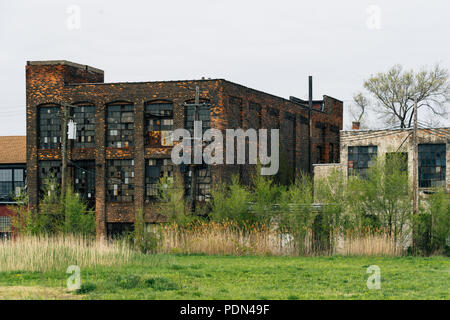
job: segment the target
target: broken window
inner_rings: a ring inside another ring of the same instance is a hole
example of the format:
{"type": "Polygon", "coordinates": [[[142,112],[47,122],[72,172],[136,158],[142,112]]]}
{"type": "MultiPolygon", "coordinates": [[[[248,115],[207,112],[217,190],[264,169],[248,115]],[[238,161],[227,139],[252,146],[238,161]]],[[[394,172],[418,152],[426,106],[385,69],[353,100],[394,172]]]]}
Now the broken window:
{"type": "Polygon", "coordinates": [[[146,162],[145,176],[146,194],[146,202],[157,199],[158,193],[158,185],[160,178],[165,177],[173,177],[173,165],[171,159],[147,159],[146,162]]]}
{"type": "Polygon", "coordinates": [[[348,175],[357,175],[361,177],[367,177],[367,171],[369,167],[373,164],[373,160],[377,155],[377,146],[348,146],[348,175]]]}
{"type": "MultiPolygon", "coordinates": [[[[201,106],[197,107],[198,119],[198,121],[202,121],[202,131],[203,133],[208,129],[211,127],[210,119],[211,120],[210,114],[210,110],[208,105],[204,105],[206,106],[201,106]]],[[[195,108],[192,106],[187,106],[185,109],[185,129],[187,129],[190,133],[192,138],[194,135],[194,128],[195,112],[195,108]]],[[[190,101],[189,101],[188,103],[194,103],[190,101]]]]}
{"type": "Polygon", "coordinates": [[[39,162],[39,183],[41,194],[45,191],[46,185],[49,189],[48,192],[51,192],[53,190],[56,192],[58,192],[61,181],[61,161],[55,160],[44,160],[39,162]]]}
{"type": "Polygon", "coordinates": [[[95,161],[91,160],[89,161],[74,161],[74,191],[79,194],[91,206],[95,206],[95,161]]]}
{"type": "MultiPolygon", "coordinates": [[[[195,169],[197,174],[196,185],[196,197],[198,201],[208,201],[211,193],[210,189],[211,181],[211,173],[210,166],[204,164],[200,166],[194,166],[189,169],[195,169]]],[[[211,119],[209,106],[206,105],[204,106],[197,107],[198,119],[202,121],[202,131],[203,133],[211,127],[211,119]]],[[[190,131],[192,138],[194,135],[193,131],[194,127],[195,111],[194,107],[188,106],[185,111],[185,128],[190,131]]],[[[190,196],[191,192],[191,184],[192,170],[187,170],[185,173],[185,185],[186,195],[190,196]]]]}
{"type": "Polygon", "coordinates": [[[14,198],[20,194],[21,190],[25,184],[25,165],[20,166],[0,165],[0,202],[9,202],[14,201],[14,198]]]}
{"type": "Polygon", "coordinates": [[[446,176],[446,144],[418,144],[418,158],[419,166],[418,164],[419,178],[419,187],[427,188],[428,187],[434,187],[445,186],[446,176]]]}
{"type": "Polygon", "coordinates": [[[11,218],[8,216],[0,216],[0,240],[5,238],[9,238],[12,230],[11,225],[11,218]]]}
{"type": "Polygon", "coordinates": [[[76,124],[77,132],[76,141],[75,139],[74,146],[76,148],[95,148],[95,106],[78,106],[75,108],[73,108],[73,119],[76,124]]]}
{"type": "Polygon", "coordinates": [[[107,111],[107,147],[127,148],[133,146],[134,122],[134,109],[133,105],[127,104],[117,104],[108,106],[107,111]]]}
{"type": "Polygon", "coordinates": [[[44,149],[55,149],[60,147],[61,139],[61,108],[58,106],[54,106],[50,107],[39,107],[39,148],[44,149]]]}
{"type": "MultiPolygon", "coordinates": [[[[196,174],[197,172],[196,180],[197,184],[196,193],[196,201],[208,201],[211,197],[211,170],[210,166],[204,165],[201,167],[196,167],[196,174]]],[[[192,171],[188,169],[185,179],[186,191],[186,195],[191,196],[191,191],[192,171]]]]}
{"type": "Polygon", "coordinates": [[[133,202],[134,196],[134,160],[122,160],[107,160],[107,197],[109,201],[114,202],[133,202]]]}
{"type": "Polygon", "coordinates": [[[156,147],[173,146],[173,103],[151,103],[146,105],[145,110],[145,124],[146,128],[145,133],[145,146],[156,147]]]}

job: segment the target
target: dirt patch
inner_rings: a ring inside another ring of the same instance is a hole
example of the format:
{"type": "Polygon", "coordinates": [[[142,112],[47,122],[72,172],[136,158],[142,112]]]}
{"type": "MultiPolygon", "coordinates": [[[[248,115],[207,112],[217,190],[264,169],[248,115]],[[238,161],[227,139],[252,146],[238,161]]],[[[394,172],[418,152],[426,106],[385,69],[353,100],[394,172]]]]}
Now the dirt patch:
{"type": "Polygon", "coordinates": [[[36,286],[0,286],[0,300],[71,300],[80,299],[83,297],[80,295],[75,295],[69,292],[63,288],[56,288],[36,286]]]}

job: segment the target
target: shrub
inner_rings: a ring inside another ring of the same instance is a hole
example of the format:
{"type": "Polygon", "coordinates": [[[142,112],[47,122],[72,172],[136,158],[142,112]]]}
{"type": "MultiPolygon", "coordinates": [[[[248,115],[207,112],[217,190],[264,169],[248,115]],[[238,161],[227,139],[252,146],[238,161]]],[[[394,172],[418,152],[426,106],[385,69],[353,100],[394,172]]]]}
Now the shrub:
{"type": "Polygon", "coordinates": [[[158,245],[158,237],[155,232],[148,230],[146,224],[144,220],[144,212],[141,208],[136,214],[133,235],[134,245],[136,249],[140,252],[145,254],[150,253],[155,253],[158,245]]]}

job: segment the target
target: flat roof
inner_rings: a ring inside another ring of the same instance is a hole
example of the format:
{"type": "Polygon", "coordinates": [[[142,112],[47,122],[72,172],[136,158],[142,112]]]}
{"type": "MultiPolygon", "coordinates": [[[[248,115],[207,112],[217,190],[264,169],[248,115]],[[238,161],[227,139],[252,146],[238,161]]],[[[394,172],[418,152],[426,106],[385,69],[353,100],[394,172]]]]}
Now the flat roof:
{"type": "Polygon", "coordinates": [[[91,71],[97,73],[104,74],[104,71],[100,69],[86,65],[80,64],[65,60],[48,60],[46,61],[27,61],[27,65],[66,65],[85,70],[91,71]]]}

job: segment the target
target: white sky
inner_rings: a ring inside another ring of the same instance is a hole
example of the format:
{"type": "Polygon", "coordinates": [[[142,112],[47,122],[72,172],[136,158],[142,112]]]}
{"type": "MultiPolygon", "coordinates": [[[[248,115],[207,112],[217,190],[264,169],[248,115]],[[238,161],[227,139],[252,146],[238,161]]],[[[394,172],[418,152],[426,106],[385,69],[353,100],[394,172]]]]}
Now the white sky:
{"type": "MultiPolygon", "coordinates": [[[[287,98],[291,95],[307,99],[307,75],[314,76],[314,98],[319,99],[326,94],[344,101],[348,107],[354,92],[361,90],[363,80],[371,74],[386,70],[396,63],[417,69],[425,65],[431,66],[438,62],[445,68],[450,68],[450,2],[434,0],[367,1],[363,0],[329,1],[202,0],[128,1],[0,0],[0,135],[25,135],[25,65],[27,60],[69,60],[105,70],[105,82],[197,79],[202,77],[221,78],[287,98]],[[367,10],[372,4],[380,8],[380,30],[367,27],[369,16],[367,10]],[[78,29],[68,29],[71,15],[66,12],[73,5],[80,7],[80,24],[78,29]]],[[[443,121],[444,126],[450,124],[449,119],[443,121]]],[[[346,115],[345,126],[351,121],[346,115]]]]}

